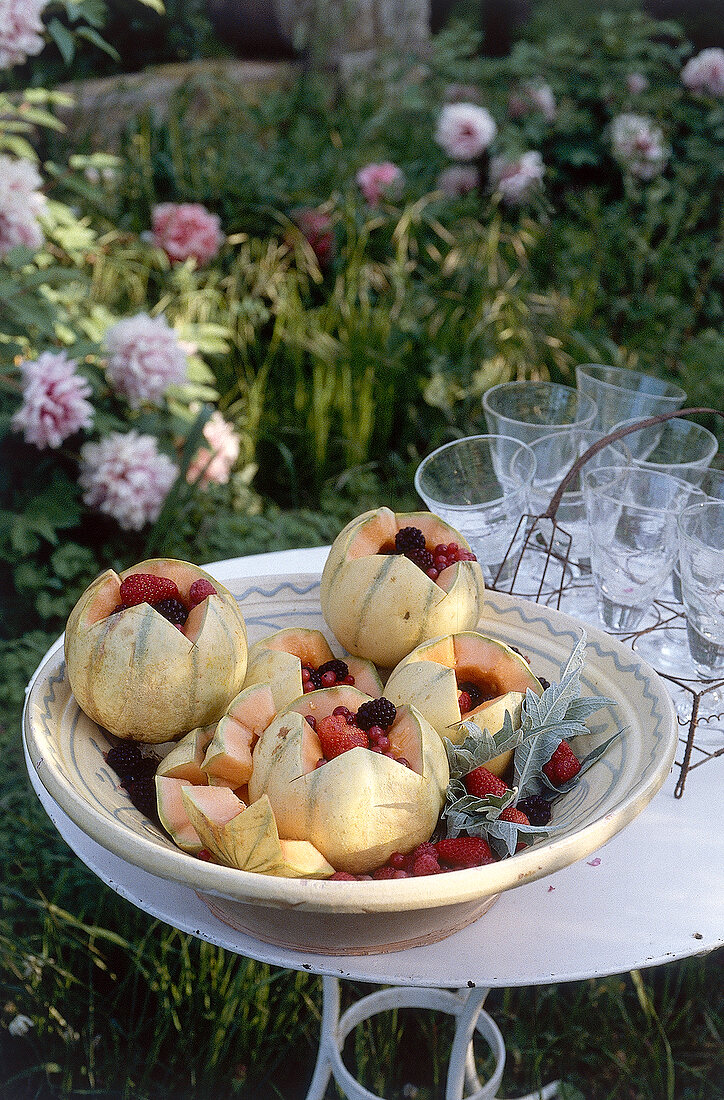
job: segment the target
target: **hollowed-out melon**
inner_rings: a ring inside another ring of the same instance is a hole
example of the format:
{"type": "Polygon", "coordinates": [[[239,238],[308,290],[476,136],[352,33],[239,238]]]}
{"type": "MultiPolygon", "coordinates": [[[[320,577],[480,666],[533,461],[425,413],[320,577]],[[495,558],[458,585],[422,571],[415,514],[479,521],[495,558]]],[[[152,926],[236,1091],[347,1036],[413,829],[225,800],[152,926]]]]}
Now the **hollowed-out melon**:
{"type": "MultiPolygon", "coordinates": [[[[318,736],[303,716],[303,706],[295,704],[275,719],[256,744],[249,794],[253,806],[264,794],[269,798],[281,835],[289,839],[309,840],[336,869],[361,874],[383,864],[394,851],[407,852],[431,836],[443,805],[449,777],[447,759],[441,740],[426,720],[412,708],[401,707],[388,734],[393,752],[408,759],[409,768],[388,757],[363,748],[352,749],[317,767],[322,751],[318,736]]],[[[342,704],[332,699],[322,703],[322,696],[344,691],[340,687],[305,695],[297,704],[315,703],[316,716],[322,717],[340,704],[355,710],[359,704],[354,698],[342,704]]]]}
{"type": "Polygon", "coordinates": [[[161,742],[175,739],[190,730],[213,723],[222,715],[230,699],[240,690],[246,672],[247,648],[245,624],[239,606],[229,591],[195,565],[170,559],[151,559],[119,574],[108,570],[88,586],[71,613],[65,631],[65,659],[71,688],[80,707],[90,718],[117,736],[147,742],[161,742]],[[192,608],[181,631],[146,602],[118,611],[120,583],[133,573],[150,573],[175,580],[181,599],[187,603],[192,582],[203,577],[211,582],[217,591],[192,608]]]}
{"type": "Polygon", "coordinates": [[[322,611],[326,622],[342,646],[351,654],[369,659],[382,668],[392,668],[417,645],[430,638],[449,632],[466,630],[475,626],[481,614],[484,596],[483,574],[477,561],[460,561],[444,569],[435,581],[405,556],[386,552],[399,529],[413,525],[424,533],[428,546],[453,542],[469,551],[469,545],[460,533],[429,512],[395,513],[386,508],[365,513],[349,523],[335,539],[323,571],[320,593],[322,611]]]}
{"type": "MultiPolygon", "coordinates": [[[[261,683],[270,683],[276,706],[280,710],[303,694],[302,665],[316,669],[335,658],[324,635],[316,629],[297,627],[288,627],[280,630],[250,647],[245,686],[261,683]]],[[[369,661],[358,658],[342,657],[348,665],[350,674],[355,677],[355,686],[373,696],[381,694],[382,684],[374,665],[369,661]]]]}
{"type": "Polygon", "coordinates": [[[458,744],[469,734],[460,724],[463,718],[494,734],[502,728],[505,711],[510,713],[515,727],[520,722],[520,708],[525,692],[530,689],[538,695],[544,690],[525,659],[504,643],[476,632],[468,631],[444,636],[424,643],[411,652],[392,672],[385,687],[385,696],[396,704],[406,702],[415,706],[441,735],[458,744]],[[458,701],[460,684],[473,683],[482,694],[482,701],[475,707],[462,715],[458,701]]]}

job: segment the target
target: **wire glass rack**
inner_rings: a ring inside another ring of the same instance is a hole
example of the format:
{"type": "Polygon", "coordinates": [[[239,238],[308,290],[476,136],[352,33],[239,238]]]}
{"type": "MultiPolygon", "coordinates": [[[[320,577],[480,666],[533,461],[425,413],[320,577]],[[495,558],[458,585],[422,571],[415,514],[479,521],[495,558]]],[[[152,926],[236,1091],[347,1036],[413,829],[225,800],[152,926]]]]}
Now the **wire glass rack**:
{"type": "MultiPolygon", "coordinates": [[[[557,521],[556,515],[565,491],[589,459],[604,447],[628,434],[671,418],[705,414],[724,415],[716,409],[697,407],[651,417],[611,432],[585,451],[566,474],[544,513],[522,515],[492,584],[492,589],[530,599],[564,611],[602,629],[597,612],[591,571],[572,560],[573,538],[557,521]]],[[[724,710],[711,703],[712,694],[724,686],[724,679],[684,679],[662,669],[651,655],[657,641],[664,642],[664,632],[679,632],[682,639],[686,636],[685,612],[672,590],[655,601],[638,630],[615,635],[637,652],[643,638],[647,640],[647,660],[669,684],[680,729],[680,749],[675,762],[679,769],[674,797],[681,798],[689,771],[724,754],[724,710]]]]}

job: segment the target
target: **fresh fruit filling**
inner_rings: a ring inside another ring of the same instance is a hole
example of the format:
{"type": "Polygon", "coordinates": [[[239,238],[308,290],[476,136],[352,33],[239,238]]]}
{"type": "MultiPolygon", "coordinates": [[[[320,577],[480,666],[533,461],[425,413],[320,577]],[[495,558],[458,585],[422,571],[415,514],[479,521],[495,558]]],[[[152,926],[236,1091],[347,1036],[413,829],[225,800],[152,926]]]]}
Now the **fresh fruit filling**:
{"type": "Polygon", "coordinates": [[[177,584],[172,579],[151,574],[137,573],[131,575],[121,582],[119,593],[119,604],[112,610],[114,614],[143,603],[148,603],[155,610],[179,629],[183,629],[190,611],[210,595],[217,595],[216,589],[205,578],[200,578],[193,582],[189,590],[188,605],[182,601],[177,584]]]}
{"type": "Polygon", "coordinates": [[[446,838],[433,842],[423,842],[408,853],[396,852],[391,855],[385,864],[368,874],[355,875],[344,872],[335,872],[331,880],[354,881],[398,879],[427,876],[462,869],[483,866],[496,862],[498,858],[483,837],[462,837],[446,838]]]}
{"type": "Polygon", "coordinates": [[[379,553],[404,555],[424,572],[432,580],[436,581],[443,570],[459,561],[476,561],[476,557],[472,552],[460,547],[458,543],[440,544],[428,548],[425,535],[418,527],[408,526],[397,531],[394,543],[386,543],[380,548],[379,553]]]}
{"type": "Polygon", "coordinates": [[[409,768],[411,763],[404,757],[395,753],[388,733],[397,715],[396,706],[383,697],[363,703],[355,713],[343,705],[337,706],[331,714],[317,721],[313,716],[307,716],[306,720],[316,732],[319,738],[323,753],[316,764],[317,768],[345,752],[360,746],[378,754],[384,755],[409,768]]]}
{"type": "Polygon", "coordinates": [[[355,684],[355,677],[350,674],[348,664],[340,659],[334,659],[325,662],[316,669],[308,664],[302,664],[301,674],[304,693],[343,684],[351,686],[355,684]]]}

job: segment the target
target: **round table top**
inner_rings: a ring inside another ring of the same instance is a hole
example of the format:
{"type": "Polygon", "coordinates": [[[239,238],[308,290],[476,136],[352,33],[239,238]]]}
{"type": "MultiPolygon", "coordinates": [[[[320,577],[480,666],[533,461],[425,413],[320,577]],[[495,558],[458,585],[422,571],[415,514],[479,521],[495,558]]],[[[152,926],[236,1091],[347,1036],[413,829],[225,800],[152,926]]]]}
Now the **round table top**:
{"type": "MultiPolygon", "coordinates": [[[[599,851],[556,873],[504,893],[480,920],[438,943],[388,954],[334,957],[275,947],[239,933],[216,918],[192,890],[149,874],[105,850],[77,827],[46,792],[26,754],[31,782],[48,814],[67,844],[106,884],[135,905],[168,924],[240,954],[275,965],[374,983],[459,988],[467,986],[521,986],[558,983],[629,971],[708,952],[724,944],[724,831],[714,825],[724,772],[724,755],[689,771],[682,799],[673,797],[678,765],[648,807],[599,851]]],[[[259,555],[204,566],[220,582],[232,576],[321,571],[328,547],[259,555]]]]}

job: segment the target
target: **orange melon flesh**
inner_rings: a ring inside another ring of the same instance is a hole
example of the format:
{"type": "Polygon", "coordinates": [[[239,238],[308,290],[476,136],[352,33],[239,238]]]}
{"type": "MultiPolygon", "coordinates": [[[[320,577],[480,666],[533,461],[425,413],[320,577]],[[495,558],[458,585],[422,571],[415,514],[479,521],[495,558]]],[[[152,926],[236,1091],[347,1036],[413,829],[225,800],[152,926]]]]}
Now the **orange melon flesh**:
{"type": "Polygon", "coordinates": [[[183,801],[182,788],[193,786],[186,780],[157,775],[155,780],[158,812],[162,826],[177,845],[185,851],[196,855],[203,846],[197,831],[191,823],[183,801]]]}
{"type": "Polygon", "coordinates": [[[232,700],[227,711],[228,716],[251,732],[254,737],[258,737],[273,719],[276,713],[271,688],[266,684],[258,684],[249,690],[245,689],[232,700]]]}
{"type": "Polygon", "coordinates": [[[349,673],[355,680],[354,687],[373,698],[379,698],[383,693],[383,684],[375,666],[372,662],[363,658],[347,656],[342,658],[348,666],[349,673]]]}
{"type": "Polygon", "coordinates": [[[185,785],[193,789],[194,802],[207,819],[219,827],[223,827],[246,808],[244,804],[229,787],[221,786],[205,786],[185,785]]]}
{"type": "Polygon", "coordinates": [[[438,639],[418,649],[415,659],[429,661],[455,669],[458,684],[471,681],[488,696],[488,701],[511,691],[520,691],[524,693],[529,688],[539,694],[543,690],[523,658],[510,651],[506,644],[473,632],[461,632],[438,639]]]}
{"type": "Polygon", "coordinates": [[[299,658],[301,662],[316,669],[322,664],[333,659],[333,654],[323,634],[318,630],[306,628],[285,628],[259,643],[260,647],[270,649],[287,652],[299,658]]]}
{"type": "Polygon", "coordinates": [[[201,767],[207,748],[214,735],[216,723],[191,731],[178,741],[164,759],[159,766],[157,774],[177,779],[182,779],[197,785],[207,783],[207,777],[201,767]]]}
{"type": "Polygon", "coordinates": [[[387,734],[390,741],[390,746],[395,756],[405,758],[416,773],[421,775],[423,771],[423,764],[422,743],[419,722],[414,719],[408,707],[404,706],[399,708],[395,719],[387,734]]]}
{"type": "Polygon", "coordinates": [[[81,628],[87,628],[111,615],[115,608],[120,602],[120,579],[114,571],[109,570],[95,581],[95,591],[92,598],[89,602],[80,624],[81,628]]]}

